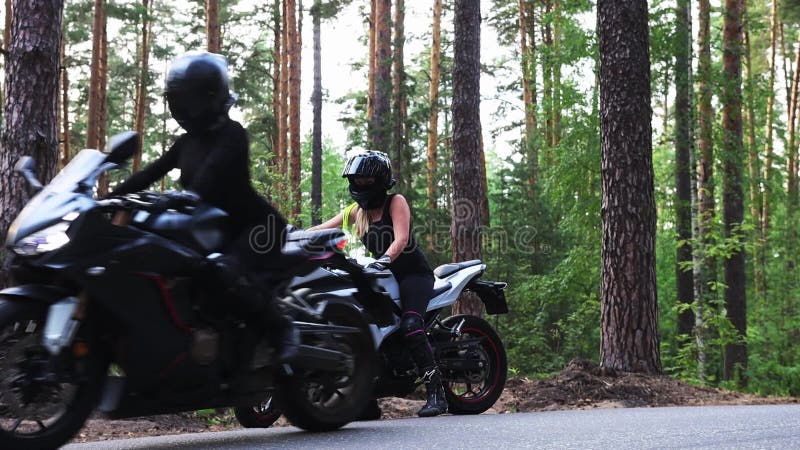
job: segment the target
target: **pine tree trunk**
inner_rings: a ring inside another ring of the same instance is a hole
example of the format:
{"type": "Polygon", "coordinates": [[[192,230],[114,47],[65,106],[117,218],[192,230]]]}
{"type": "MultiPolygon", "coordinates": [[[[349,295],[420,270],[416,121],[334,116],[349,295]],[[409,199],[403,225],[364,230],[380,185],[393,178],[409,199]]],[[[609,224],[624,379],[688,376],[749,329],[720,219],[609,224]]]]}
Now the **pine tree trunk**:
{"type": "Polygon", "coordinates": [[[281,53],[280,98],[280,113],[278,121],[278,150],[277,161],[279,180],[279,197],[281,204],[286,205],[288,192],[286,181],[288,181],[288,143],[289,91],[289,62],[288,39],[288,8],[287,4],[288,0],[283,0],[282,30],[281,39],[282,40],[281,53]]]}
{"type": "Polygon", "coordinates": [[[374,109],[376,82],[376,73],[377,49],[376,45],[377,27],[377,8],[378,10],[377,0],[370,0],[369,32],[368,77],[367,110],[367,121],[368,135],[372,136],[372,129],[374,117],[374,109]]]}
{"type": "MultiPolygon", "coordinates": [[[[762,271],[766,272],[766,258],[770,220],[770,202],[772,187],[772,167],[774,150],[773,145],[773,134],[775,91],[775,81],[778,19],[777,15],[778,0],[773,0],[771,8],[769,79],[766,118],[766,136],[763,178],[763,186],[761,204],[761,213],[762,221],[760,225],[762,241],[756,264],[760,265],[762,271]]],[[[764,291],[767,288],[765,280],[764,291]]]]}
{"type": "MultiPolygon", "coordinates": [[[[59,92],[59,64],[63,0],[17,0],[14,4],[14,15],[10,38],[6,41],[5,70],[6,100],[3,117],[2,151],[0,155],[0,173],[6,174],[0,180],[0,241],[5,243],[7,230],[28,198],[22,177],[13,175],[13,170],[19,158],[24,155],[32,156],[36,163],[36,173],[42,183],[47,183],[56,173],[59,157],[56,105],[59,92]]],[[[8,286],[10,281],[7,269],[6,250],[5,244],[0,250],[0,288],[8,286]]]]}
{"type": "Polygon", "coordinates": [[[69,81],[66,58],[66,38],[62,35],[61,42],[60,72],[61,92],[61,99],[60,104],[61,112],[59,115],[60,122],[62,125],[62,132],[61,136],[62,148],[60,167],[64,167],[71,159],[70,133],[69,112],[69,81]]]}
{"type": "MultiPolygon", "coordinates": [[[[100,72],[99,77],[99,100],[97,116],[97,125],[98,129],[97,136],[97,148],[105,150],[107,133],[108,115],[107,89],[108,81],[108,70],[107,25],[106,13],[104,5],[103,10],[99,67],[100,72]]],[[[108,172],[104,172],[99,178],[97,191],[99,196],[105,196],[109,191],[109,179],[108,172]]]]}
{"type": "Polygon", "coordinates": [[[600,56],[600,101],[602,173],[602,222],[601,337],[601,370],[607,373],[624,372],[661,373],[658,327],[655,262],[656,217],[653,180],[648,29],[647,0],[599,0],[597,4],[597,20],[600,56]]]}
{"type": "Polygon", "coordinates": [[[676,289],[678,302],[687,307],[678,316],[678,334],[691,336],[695,321],[693,312],[688,306],[693,303],[693,272],[688,267],[692,261],[691,188],[692,179],[690,163],[692,148],[690,128],[692,124],[690,89],[690,73],[691,45],[689,28],[691,21],[689,0],[678,0],[676,32],[675,84],[676,88],[675,107],[675,147],[676,151],[675,168],[676,191],[675,202],[676,228],[679,242],[676,252],[676,289]]]}
{"type": "MultiPolygon", "coordinates": [[[[452,224],[451,231],[453,246],[453,261],[457,262],[482,258],[480,229],[481,225],[481,212],[483,201],[482,175],[480,105],[480,2],[475,0],[454,0],[454,52],[452,113],[453,117],[453,144],[451,174],[453,190],[452,224]]],[[[482,311],[482,303],[474,296],[462,296],[453,307],[453,314],[472,314],[480,316],[482,311]]]]}
{"type": "Polygon", "coordinates": [[[140,70],[138,78],[137,87],[134,129],[140,136],[138,148],[134,156],[132,167],[133,172],[138,171],[142,158],[142,149],[144,137],[145,114],[149,101],[147,94],[147,88],[149,81],[149,41],[150,37],[149,0],[142,0],[142,8],[143,14],[142,18],[141,39],[140,70]]]}
{"type": "Polygon", "coordinates": [[[214,53],[221,53],[221,35],[219,17],[219,0],[205,0],[206,18],[206,26],[207,48],[208,51],[214,53]]]}
{"type": "Polygon", "coordinates": [[[704,325],[702,321],[702,312],[713,298],[714,294],[709,285],[716,281],[716,260],[707,250],[713,243],[713,225],[715,221],[715,190],[713,172],[714,165],[713,134],[714,113],[712,107],[711,63],[710,42],[710,6],[708,0],[699,0],[698,59],[698,142],[699,156],[697,164],[698,218],[698,246],[697,251],[701,264],[695,279],[697,296],[695,332],[698,342],[698,376],[701,380],[705,378],[705,353],[699,350],[704,347],[704,325]]]}
{"type": "Polygon", "coordinates": [[[376,0],[376,49],[375,72],[375,91],[373,109],[373,116],[370,141],[374,150],[385,151],[389,150],[391,133],[390,122],[390,99],[392,90],[391,69],[391,0],[376,0]]]}
{"type": "Polygon", "coordinates": [[[101,99],[101,79],[102,64],[101,59],[103,30],[105,26],[104,8],[105,0],[94,0],[93,38],[92,56],[87,117],[87,137],[86,148],[99,148],[99,115],[101,99]]]}
{"type": "MultiPolygon", "coordinates": [[[[553,65],[552,50],[553,46],[552,37],[552,25],[550,21],[544,20],[541,29],[541,33],[543,52],[541,60],[542,65],[543,87],[543,99],[542,97],[544,116],[544,149],[545,153],[543,162],[545,166],[545,170],[553,166],[553,151],[551,147],[553,140],[553,135],[552,110],[553,106],[552,85],[553,65]]],[[[543,0],[545,16],[551,17],[552,9],[552,0],[543,0]]]]}
{"type": "MultiPolygon", "coordinates": [[[[280,146],[282,142],[279,137],[280,133],[281,101],[281,82],[282,76],[281,72],[282,62],[282,27],[281,0],[275,0],[273,4],[273,56],[272,79],[272,110],[274,121],[274,125],[271,138],[272,162],[273,171],[280,174],[280,146]]],[[[275,195],[274,190],[271,190],[272,195],[275,195]]]]}
{"type": "Polygon", "coordinates": [[[321,4],[320,0],[315,0],[312,13],[313,23],[313,35],[314,81],[312,97],[313,115],[312,148],[312,169],[311,192],[311,225],[317,225],[321,223],[322,192],[322,109],[321,59],[321,25],[320,10],[321,4]]]}
{"type": "Polygon", "coordinates": [[[287,0],[287,22],[288,26],[287,41],[287,51],[289,55],[289,141],[290,163],[291,221],[298,223],[301,211],[300,171],[301,144],[300,139],[300,118],[301,64],[298,27],[297,8],[294,0],[287,0]]]}
{"type": "Polygon", "coordinates": [[[561,41],[561,10],[559,0],[553,0],[553,40],[551,44],[551,51],[553,54],[553,76],[552,87],[552,139],[551,146],[555,147],[559,146],[561,137],[561,97],[560,93],[561,75],[560,49],[561,41]]]}
{"type": "MultiPolygon", "coordinates": [[[[437,174],[438,135],[439,95],[441,49],[441,26],[442,0],[434,0],[432,31],[431,60],[431,77],[429,91],[430,111],[427,134],[427,202],[429,213],[437,210],[437,174]]],[[[433,242],[429,234],[428,247],[429,251],[433,251],[433,242]]]]}
{"type": "Polygon", "coordinates": [[[754,292],[756,301],[761,302],[766,294],[766,277],[763,266],[759,263],[764,237],[761,233],[762,214],[761,205],[761,183],[759,182],[760,164],[756,143],[755,130],[755,106],[754,102],[755,90],[753,79],[750,40],[750,24],[745,5],[743,13],[745,22],[744,39],[746,74],[746,95],[747,151],[748,159],[747,163],[749,178],[749,202],[750,212],[753,222],[757,225],[754,230],[756,238],[753,253],[757,256],[753,265],[754,275],[754,292]]]}
{"type": "Polygon", "coordinates": [[[405,10],[404,0],[396,0],[394,10],[394,42],[393,71],[392,120],[393,124],[392,141],[392,152],[393,170],[398,180],[398,191],[412,195],[410,174],[406,172],[408,160],[406,147],[407,145],[405,124],[407,119],[406,78],[404,63],[404,50],[405,36],[404,32],[405,10]]]}
{"type": "MultiPolygon", "coordinates": [[[[795,62],[795,67],[792,78],[790,100],[787,106],[788,110],[788,142],[786,150],[787,156],[787,193],[786,222],[788,239],[786,245],[786,256],[785,260],[786,272],[785,276],[787,280],[786,287],[784,313],[783,317],[792,310],[791,305],[793,301],[794,290],[797,285],[795,278],[797,259],[796,255],[797,247],[796,243],[798,235],[795,223],[796,223],[798,204],[798,144],[797,140],[798,110],[798,103],[800,103],[800,46],[798,46],[795,62]]],[[[800,44],[800,34],[797,40],[800,44]]]]}
{"type": "MultiPolygon", "coordinates": [[[[742,95],[741,91],[742,15],[743,0],[725,0],[725,6],[723,32],[723,80],[721,100],[723,111],[723,150],[722,155],[724,175],[723,180],[723,207],[724,235],[726,239],[734,239],[741,242],[741,226],[743,222],[744,210],[742,164],[743,143],[742,138],[742,95]]],[[[725,302],[728,318],[734,327],[738,338],[744,339],[746,335],[745,257],[743,248],[736,248],[724,262],[725,282],[725,302]]],[[[747,348],[744,342],[726,344],[725,351],[724,378],[728,380],[737,379],[741,384],[745,384],[744,371],[747,366],[747,348]]]]}
{"type": "Polygon", "coordinates": [[[519,12],[520,44],[520,51],[522,67],[523,95],[523,104],[525,112],[525,127],[523,143],[528,167],[528,186],[531,197],[537,180],[538,164],[538,147],[535,141],[535,135],[537,126],[536,83],[536,53],[534,4],[528,5],[527,0],[519,0],[518,4],[519,12]],[[530,49],[528,46],[530,37],[530,49]]]}

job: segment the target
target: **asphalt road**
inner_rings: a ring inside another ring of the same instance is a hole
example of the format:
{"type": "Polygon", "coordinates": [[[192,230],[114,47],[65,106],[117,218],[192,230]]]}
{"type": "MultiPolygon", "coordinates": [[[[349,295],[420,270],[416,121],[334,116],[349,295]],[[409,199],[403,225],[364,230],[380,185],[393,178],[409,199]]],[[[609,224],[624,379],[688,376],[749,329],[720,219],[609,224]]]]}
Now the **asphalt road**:
{"type": "Polygon", "coordinates": [[[404,419],[353,423],[336,432],[313,434],[289,427],[156,437],[67,445],[68,450],[111,449],[360,449],[519,449],[523,448],[620,449],[800,449],[800,405],[780,405],[776,406],[737,406],[609,409],[470,416],[447,416],[425,419],[404,419]]]}

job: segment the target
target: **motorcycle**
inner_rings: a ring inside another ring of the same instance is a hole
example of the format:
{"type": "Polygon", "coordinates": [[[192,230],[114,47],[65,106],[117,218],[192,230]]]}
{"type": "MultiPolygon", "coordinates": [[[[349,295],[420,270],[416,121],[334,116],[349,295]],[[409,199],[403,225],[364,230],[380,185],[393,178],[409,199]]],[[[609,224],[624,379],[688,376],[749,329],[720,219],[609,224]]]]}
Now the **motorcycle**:
{"type": "MultiPolygon", "coordinates": [[[[458,415],[467,414],[479,414],[489,409],[497,400],[503,391],[507,377],[507,358],[504,346],[498,334],[486,320],[472,315],[455,315],[440,319],[440,315],[463,294],[468,292],[477,295],[483,303],[487,314],[494,315],[508,313],[504,291],[506,283],[481,280],[487,266],[479,260],[441,265],[434,270],[435,281],[434,290],[425,315],[425,328],[441,372],[450,413],[458,415]]],[[[344,298],[352,302],[368,319],[374,346],[379,355],[379,376],[373,397],[405,397],[412,393],[422,384],[399,327],[402,312],[398,285],[391,272],[365,270],[364,266],[375,260],[369,257],[336,262],[315,270],[309,274],[295,277],[291,284],[295,291],[304,293],[306,300],[313,306],[344,298]]],[[[254,406],[236,408],[235,413],[241,424],[247,427],[268,427],[281,416],[280,405],[267,400],[254,406]]]]}
{"type": "Polygon", "coordinates": [[[310,273],[327,261],[345,259],[340,250],[346,242],[342,230],[289,233],[279,267],[267,274],[280,295],[280,305],[293,318],[302,342],[292,364],[278,365],[262,333],[242,313],[231,310],[228,289],[214,280],[215,259],[230,237],[225,232],[226,214],[186,193],[164,194],[141,193],[95,200],[93,188],[100,174],[125,162],[136,151],[138,136],[130,132],[112,137],[108,154],[95,150],[83,150],[45,187],[36,179],[31,158],[23,158],[16,166],[34,195],[10,227],[7,238],[9,265],[15,286],[0,292],[0,448],[28,449],[57,448],[74,436],[94,410],[111,419],[256,404],[275,395],[289,421],[304,430],[321,431],[336,429],[353,420],[369,401],[374,384],[376,357],[363,313],[343,297],[337,302],[311,305],[289,287],[291,278],[310,273]]]}

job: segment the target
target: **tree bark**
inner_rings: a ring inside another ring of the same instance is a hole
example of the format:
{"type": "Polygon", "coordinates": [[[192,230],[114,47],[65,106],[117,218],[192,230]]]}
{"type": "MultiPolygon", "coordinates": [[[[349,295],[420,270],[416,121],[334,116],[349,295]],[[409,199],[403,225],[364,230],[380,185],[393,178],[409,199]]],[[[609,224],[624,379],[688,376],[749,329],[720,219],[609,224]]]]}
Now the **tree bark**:
{"type": "Polygon", "coordinates": [[[393,170],[398,180],[398,191],[403,192],[409,195],[414,194],[410,188],[410,176],[407,167],[411,160],[407,155],[406,122],[407,118],[406,77],[404,65],[404,52],[405,34],[404,30],[405,12],[404,0],[396,0],[394,8],[394,40],[393,73],[392,117],[393,127],[392,138],[393,170]]]}
{"type": "MultiPolygon", "coordinates": [[[[755,230],[754,255],[760,255],[764,239],[761,234],[762,212],[760,173],[760,163],[756,145],[755,126],[755,106],[754,102],[755,88],[753,80],[750,38],[750,22],[746,6],[743,6],[744,24],[744,51],[746,71],[746,112],[747,134],[747,163],[749,179],[749,200],[750,213],[753,221],[756,225],[755,230]]],[[[756,301],[761,302],[766,294],[766,283],[764,267],[759,264],[760,258],[757,257],[753,265],[754,277],[754,292],[756,301]]]]}
{"type": "Polygon", "coordinates": [[[322,111],[321,54],[321,23],[320,10],[321,4],[320,0],[315,0],[314,9],[312,13],[313,23],[314,81],[312,97],[313,113],[312,152],[311,215],[311,225],[317,225],[321,223],[322,191],[322,121],[321,117],[322,111]]]}
{"type": "Polygon", "coordinates": [[[94,0],[93,38],[92,56],[87,117],[87,137],[86,148],[99,148],[99,136],[100,104],[102,100],[101,88],[101,80],[102,64],[101,59],[103,30],[105,27],[104,0],[94,0]]]}
{"type": "MultiPolygon", "coordinates": [[[[737,333],[737,339],[746,339],[745,258],[741,233],[744,206],[743,199],[742,154],[743,150],[742,133],[742,95],[741,91],[742,15],[743,0],[725,0],[723,32],[723,80],[721,101],[723,109],[723,188],[724,235],[726,239],[733,239],[739,243],[724,263],[725,281],[725,301],[727,316],[737,333]]],[[[725,350],[724,377],[729,380],[736,378],[741,384],[745,384],[744,371],[747,366],[747,348],[745,342],[727,343],[725,350]]]]}
{"type": "Polygon", "coordinates": [[[69,81],[66,56],[66,40],[63,35],[61,38],[61,61],[60,65],[61,99],[60,105],[61,109],[60,118],[62,126],[62,137],[61,135],[62,149],[60,167],[63,168],[71,159],[70,133],[69,110],[69,81]]]}
{"type": "Polygon", "coordinates": [[[142,6],[143,14],[142,18],[140,68],[137,85],[136,103],[134,129],[141,137],[134,158],[132,166],[132,171],[137,172],[141,164],[144,135],[145,116],[149,101],[147,95],[147,87],[149,83],[149,44],[150,37],[149,0],[142,0],[142,6]]]}
{"type": "Polygon", "coordinates": [[[702,380],[705,376],[705,363],[706,353],[699,350],[704,348],[704,324],[702,320],[704,307],[711,302],[714,293],[709,286],[716,281],[716,260],[707,250],[713,243],[713,225],[715,221],[715,186],[713,174],[714,165],[713,134],[714,113],[712,107],[711,61],[710,42],[710,5],[708,0],[699,0],[698,57],[698,143],[699,155],[697,163],[698,221],[697,253],[701,264],[695,279],[697,296],[695,331],[698,343],[698,378],[702,380]]]}
{"type": "Polygon", "coordinates": [[[761,271],[766,271],[766,257],[770,219],[770,201],[773,155],[774,151],[773,140],[774,107],[775,99],[775,78],[778,22],[777,11],[778,0],[772,0],[771,12],[769,67],[769,78],[766,120],[766,136],[763,178],[763,185],[761,205],[761,213],[762,221],[760,225],[762,240],[757,262],[761,267],[761,271]]]}
{"type": "Polygon", "coordinates": [[[287,51],[289,55],[289,142],[290,162],[291,220],[295,222],[299,221],[301,210],[300,171],[301,144],[300,139],[300,126],[301,58],[299,42],[297,11],[295,0],[287,0],[287,23],[288,27],[287,40],[287,51]]]}
{"type": "Polygon", "coordinates": [[[523,104],[525,112],[525,126],[523,142],[523,146],[527,162],[528,176],[527,184],[532,198],[533,192],[533,187],[537,182],[538,162],[538,147],[535,141],[535,136],[537,125],[536,76],[535,7],[535,3],[528,6],[528,0],[518,0],[519,13],[520,46],[523,88],[523,104]]]}
{"type": "Polygon", "coordinates": [[[676,151],[675,176],[676,187],[675,206],[677,237],[679,241],[676,251],[676,290],[678,303],[687,307],[678,314],[678,334],[691,336],[694,325],[694,314],[690,306],[693,302],[693,272],[689,268],[692,261],[691,188],[692,179],[690,162],[692,149],[690,128],[692,123],[690,85],[691,38],[689,30],[691,18],[688,0],[678,0],[676,32],[675,84],[676,88],[675,107],[675,147],[676,151]]]}
{"type": "MultiPolygon", "coordinates": [[[[553,123],[552,118],[553,98],[552,94],[553,86],[553,59],[552,50],[553,46],[552,33],[552,23],[546,19],[542,19],[541,36],[543,50],[541,59],[542,69],[542,98],[544,117],[544,154],[543,163],[546,169],[552,167],[554,163],[553,151],[551,147],[553,140],[553,123]]],[[[544,16],[548,18],[552,17],[552,0],[543,0],[544,12],[544,16]]]]}
{"type": "MultiPolygon", "coordinates": [[[[437,208],[437,196],[436,181],[438,146],[439,84],[440,80],[441,48],[441,26],[442,0],[434,0],[432,27],[432,39],[430,64],[431,68],[429,92],[430,106],[430,111],[427,134],[427,188],[428,210],[433,213],[437,208]]],[[[433,243],[429,235],[428,249],[433,250],[433,243]]]]}
{"type": "MultiPolygon", "coordinates": [[[[453,199],[451,232],[453,245],[453,261],[457,262],[481,258],[481,211],[484,200],[482,187],[480,101],[480,2],[475,0],[454,0],[454,52],[452,113],[453,117],[453,144],[451,173],[453,190],[453,199]]],[[[453,307],[453,314],[470,314],[481,315],[482,307],[481,302],[473,296],[463,296],[453,307]]]]}
{"type": "Polygon", "coordinates": [[[207,48],[208,51],[214,53],[221,53],[221,35],[219,17],[219,0],[206,0],[205,4],[206,14],[206,26],[207,48]]]}
{"type": "Polygon", "coordinates": [[[648,27],[647,4],[645,0],[598,0],[597,17],[600,57],[600,99],[602,179],[602,222],[601,339],[601,369],[608,373],[620,372],[661,373],[658,327],[655,262],[655,241],[656,217],[653,180],[648,27]]]}
{"type": "MultiPolygon", "coordinates": [[[[21,156],[30,155],[35,159],[38,178],[44,183],[49,182],[57,169],[59,156],[58,145],[58,127],[56,109],[59,81],[59,64],[63,0],[17,0],[14,4],[12,27],[5,57],[5,78],[6,100],[3,117],[3,150],[0,154],[0,173],[7,174],[0,179],[0,207],[3,212],[0,216],[0,241],[5,242],[7,230],[28,198],[23,178],[12,174],[14,167],[21,156]]],[[[0,287],[7,287],[10,281],[7,269],[6,250],[4,245],[0,251],[0,259],[3,263],[0,273],[0,287]]]]}
{"type": "Polygon", "coordinates": [[[272,109],[274,120],[274,125],[271,138],[273,159],[272,164],[274,172],[280,174],[280,159],[282,140],[280,139],[282,102],[282,83],[282,37],[283,33],[281,7],[281,0],[274,0],[273,9],[273,52],[272,85],[273,90],[272,97],[272,109]]]}
{"type": "Polygon", "coordinates": [[[559,147],[561,136],[561,97],[560,93],[561,73],[560,51],[561,37],[561,9],[559,0],[553,0],[553,38],[551,44],[551,51],[553,55],[552,61],[553,65],[553,78],[551,87],[552,91],[552,138],[551,147],[559,147]]]}
{"type": "Polygon", "coordinates": [[[373,115],[370,130],[370,141],[372,149],[386,152],[390,147],[390,99],[392,90],[391,69],[391,0],[376,0],[375,59],[375,88],[372,111],[373,115]]]}
{"type": "Polygon", "coordinates": [[[374,116],[375,86],[376,88],[376,64],[377,58],[376,51],[377,19],[377,0],[370,0],[369,32],[368,79],[367,108],[367,119],[368,135],[371,135],[374,116]]]}
{"type": "Polygon", "coordinates": [[[288,192],[286,181],[288,181],[288,143],[289,91],[289,63],[288,40],[288,9],[287,0],[283,0],[282,31],[281,38],[282,42],[281,51],[280,102],[280,113],[278,121],[278,148],[277,163],[280,182],[279,189],[279,194],[280,202],[285,205],[286,203],[288,192]]]}

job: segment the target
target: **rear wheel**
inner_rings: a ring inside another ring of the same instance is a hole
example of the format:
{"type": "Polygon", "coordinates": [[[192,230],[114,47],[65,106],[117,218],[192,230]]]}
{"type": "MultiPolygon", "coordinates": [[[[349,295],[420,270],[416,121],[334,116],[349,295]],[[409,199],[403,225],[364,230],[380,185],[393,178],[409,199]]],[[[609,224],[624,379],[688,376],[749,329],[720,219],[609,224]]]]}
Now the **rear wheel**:
{"type": "Polygon", "coordinates": [[[238,421],[244,428],[266,428],[271,426],[281,415],[281,411],[277,406],[272,393],[268,393],[259,405],[248,407],[234,407],[234,414],[238,421]]]}
{"type": "Polygon", "coordinates": [[[340,428],[358,417],[372,397],[375,377],[374,352],[371,337],[360,316],[356,311],[348,307],[330,305],[325,310],[324,319],[332,324],[362,328],[362,333],[333,334],[319,335],[305,338],[303,343],[341,352],[347,355],[346,369],[338,371],[303,371],[284,379],[281,388],[275,391],[284,416],[295,426],[308,431],[328,431],[340,428]]]}
{"type": "Polygon", "coordinates": [[[14,301],[0,300],[0,449],[43,449],[56,448],[66,443],[78,432],[95,406],[101,390],[107,366],[102,363],[104,359],[97,357],[89,335],[84,328],[78,330],[73,349],[61,357],[56,364],[42,344],[42,338],[47,310],[44,306],[14,301]]]}
{"type": "Polygon", "coordinates": [[[460,336],[451,337],[451,342],[478,339],[479,345],[459,350],[451,348],[436,356],[440,359],[469,359],[477,369],[469,370],[449,370],[444,364],[442,368],[444,386],[448,404],[448,410],[453,414],[479,414],[489,409],[501,395],[507,378],[507,358],[504,346],[499,336],[489,323],[479,317],[468,315],[459,315],[446,318],[442,324],[449,328],[457,327],[462,321],[460,336]]]}

